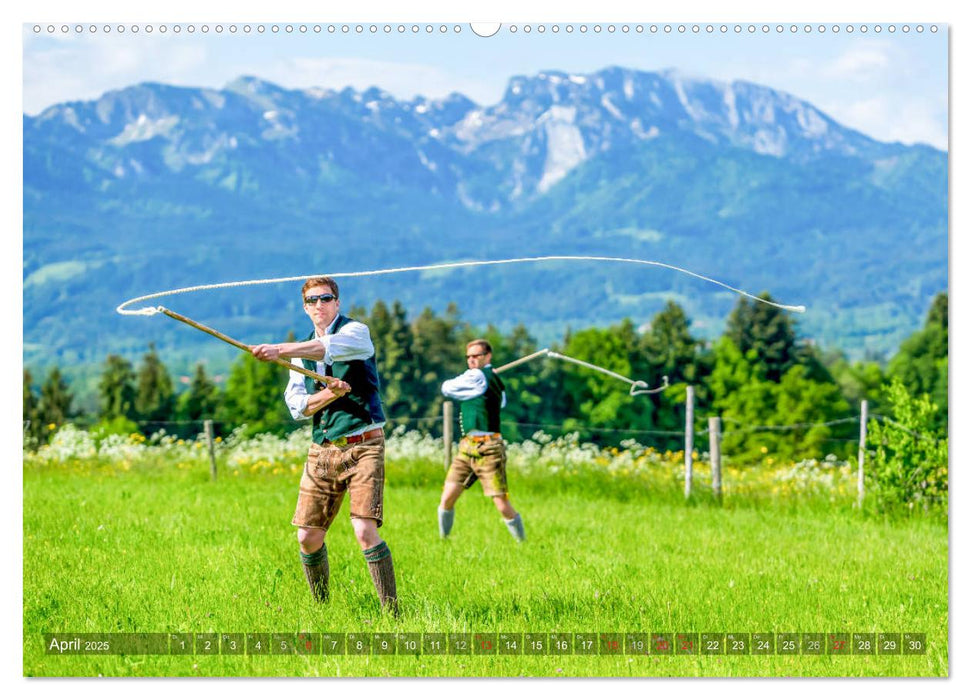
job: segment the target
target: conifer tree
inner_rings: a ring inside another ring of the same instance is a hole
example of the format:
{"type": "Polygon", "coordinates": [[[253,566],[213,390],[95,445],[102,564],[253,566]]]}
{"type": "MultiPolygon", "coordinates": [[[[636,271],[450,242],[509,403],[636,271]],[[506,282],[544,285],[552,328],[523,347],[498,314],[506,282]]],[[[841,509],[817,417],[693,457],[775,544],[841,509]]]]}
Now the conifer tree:
{"type": "Polygon", "coordinates": [[[134,420],[136,416],[135,405],[136,392],[135,383],[135,375],[129,361],[117,355],[109,354],[106,359],[98,385],[99,401],[99,417],[106,422],[118,418],[123,418],[129,420],[134,420]]]}
{"type": "MultiPolygon", "coordinates": [[[[754,351],[756,360],[764,367],[765,378],[770,381],[779,381],[785,372],[799,362],[796,343],[796,333],[793,322],[786,311],[769,305],[749,300],[743,297],[739,301],[731,313],[727,325],[726,335],[736,346],[745,357],[750,351],[754,351]]],[[[772,302],[772,297],[766,292],[759,297],[772,302]]]]}
{"type": "Polygon", "coordinates": [[[224,427],[233,428],[246,424],[245,435],[252,435],[267,432],[275,434],[284,434],[298,427],[294,422],[285,403],[284,394],[290,373],[285,368],[274,363],[262,362],[247,353],[239,355],[232,365],[226,385],[223,401],[217,416],[224,427]]]}
{"type": "Polygon", "coordinates": [[[390,309],[381,301],[377,301],[366,321],[369,327],[376,354],[376,360],[381,383],[381,397],[388,418],[412,416],[422,410],[415,398],[414,389],[417,367],[412,347],[414,342],[411,329],[408,323],[405,309],[399,301],[395,301],[390,309]]]}
{"type": "Polygon", "coordinates": [[[39,411],[38,399],[33,388],[33,380],[31,372],[25,368],[23,370],[23,410],[22,417],[24,428],[24,438],[34,441],[39,440],[43,434],[39,411]]]}
{"type": "Polygon", "coordinates": [[[65,424],[72,417],[71,406],[74,397],[61,373],[59,368],[55,366],[50,371],[40,391],[40,398],[38,404],[38,414],[43,425],[59,427],[65,424]]]}
{"type": "Polygon", "coordinates": [[[442,381],[464,371],[463,350],[461,339],[467,334],[467,326],[460,322],[457,306],[450,304],[442,317],[438,316],[429,308],[425,308],[421,314],[411,325],[414,340],[415,374],[411,388],[415,402],[424,417],[437,417],[441,415],[444,398],[440,390],[442,381]]]}
{"type": "Polygon", "coordinates": [[[154,433],[174,417],[175,396],[172,380],[167,369],[161,361],[156,351],[154,344],[150,344],[148,352],[144,355],[138,372],[135,402],[135,410],[139,419],[145,423],[146,434],[154,433]]]}
{"type": "MultiPolygon", "coordinates": [[[[219,404],[219,392],[217,386],[207,375],[203,363],[198,363],[189,387],[178,399],[177,416],[180,421],[201,421],[214,418],[219,404]]],[[[197,433],[200,426],[192,426],[197,433]]]]}
{"type": "Polygon", "coordinates": [[[670,384],[681,383],[694,383],[699,379],[704,369],[700,362],[703,343],[691,335],[689,319],[683,309],[674,302],[668,301],[663,310],[654,316],[648,329],[641,338],[638,347],[643,356],[637,364],[636,369],[640,375],[645,370],[652,375],[648,378],[650,382],[659,382],[662,376],[668,376],[670,384]]]}
{"type": "MultiPolygon", "coordinates": [[[[634,378],[646,381],[652,386],[660,386],[664,376],[668,377],[670,388],[666,391],[642,396],[642,400],[650,402],[654,407],[654,421],[651,429],[673,433],[684,429],[685,413],[685,386],[689,384],[694,387],[696,412],[708,403],[708,395],[704,380],[710,372],[711,359],[704,351],[702,342],[691,335],[689,319],[683,309],[673,301],[668,301],[664,308],[654,316],[647,331],[642,335],[638,344],[639,355],[633,360],[634,378]]],[[[659,434],[651,437],[653,446],[665,449],[679,449],[684,446],[682,439],[676,435],[659,434]]]]}

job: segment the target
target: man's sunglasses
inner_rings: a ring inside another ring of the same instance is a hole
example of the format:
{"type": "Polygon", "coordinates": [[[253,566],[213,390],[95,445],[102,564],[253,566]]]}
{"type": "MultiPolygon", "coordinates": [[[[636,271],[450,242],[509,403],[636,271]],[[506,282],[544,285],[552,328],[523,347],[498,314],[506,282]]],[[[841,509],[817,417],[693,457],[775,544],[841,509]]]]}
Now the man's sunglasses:
{"type": "Polygon", "coordinates": [[[489,353],[479,353],[477,354],[467,354],[465,358],[469,359],[477,357],[482,357],[489,353]]]}
{"type": "Polygon", "coordinates": [[[319,300],[327,304],[337,298],[332,294],[328,294],[314,295],[308,296],[304,298],[304,303],[307,305],[315,305],[319,300]]]}

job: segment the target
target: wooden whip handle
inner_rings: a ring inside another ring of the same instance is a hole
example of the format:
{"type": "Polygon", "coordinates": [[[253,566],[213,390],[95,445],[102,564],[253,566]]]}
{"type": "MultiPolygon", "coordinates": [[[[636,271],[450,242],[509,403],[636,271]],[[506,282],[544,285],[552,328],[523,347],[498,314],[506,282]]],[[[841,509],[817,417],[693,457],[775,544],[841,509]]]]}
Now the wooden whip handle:
{"type": "MultiPolygon", "coordinates": [[[[184,323],[215,337],[248,353],[252,352],[249,346],[222,333],[197,322],[189,318],[163,307],[158,307],[164,314],[174,319],[184,323]]],[[[338,380],[332,377],[325,376],[281,359],[276,359],[271,362],[314,379],[329,387],[338,380]]]]}

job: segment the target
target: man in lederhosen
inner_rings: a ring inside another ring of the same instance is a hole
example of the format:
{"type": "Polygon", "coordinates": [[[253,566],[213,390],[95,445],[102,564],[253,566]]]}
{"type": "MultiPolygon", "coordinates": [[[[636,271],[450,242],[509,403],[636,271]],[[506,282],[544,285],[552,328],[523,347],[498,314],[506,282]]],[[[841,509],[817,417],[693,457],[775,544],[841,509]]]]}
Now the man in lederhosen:
{"type": "Polygon", "coordinates": [[[385,450],[383,427],[385,420],[379,394],[380,386],[375,359],[375,352],[367,325],[341,315],[338,284],[328,276],[308,279],[302,287],[303,308],[315,328],[304,342],[259,345],[252,348],[252,355],[263,361],[298,358],[306,369],[342,380],[327,388],[292,370],[284,398],[295,420],[313,420],[313,440],[301,479],[298,500],[292,524],[296,526],[302,562],[311,592],[319,602],[328,599],[329,567],[325,536],[340,508],[345,492],[350,494],[350,520],[382,605],[397,614],[396,580],[390,549],[377,533],[383,519],[384,454],[385,450]]]}
{"type": "Polygon", "coordinates": [[[484,494],[491,497],[513,537],[520,542],[526,538],[521,516],[513,507],[509,499],[506,471],[506,452],[500,429],[500,413],[506,402],[503,382],[491,367],[492,349],[488,341],[477,339],[467,343],[466,352],[468,371],[443,383],[442,391],[445,396],[459,402],[462,438],[456,455],[447,474],[438,511],[439,530],[442,537],[448,537],[454,521],[454,506],[461,494],[477,480],[481,481],[484,494]]]}

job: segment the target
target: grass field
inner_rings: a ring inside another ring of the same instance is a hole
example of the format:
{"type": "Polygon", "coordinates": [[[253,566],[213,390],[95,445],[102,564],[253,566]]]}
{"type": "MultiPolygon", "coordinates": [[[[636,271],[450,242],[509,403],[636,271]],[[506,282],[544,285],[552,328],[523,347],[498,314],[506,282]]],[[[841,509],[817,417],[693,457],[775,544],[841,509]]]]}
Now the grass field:
{"type": "Polygon", "coordinates": [[[452,539],[439,540],[435,516],[442,472],[439,464],[414,450],[398,461],[390,443],[383,535],[393,551],[403,616],[396,621],[381,613],[344,508],[328,537],[333,599],[323,607],[312,603],[301,570],[292,525],[298,464],[292,453],[245,462],[228,450],[220,455],[220,479],[211,482],[206,461],[186,447],[144,455],[24,458],[24,674],[32,676],[859,676],[942,676],[948,673],[947,525],[941,517],[890,521],[852,509],[851,499],[780,493],[777,483],[716,504],[702,492],[693,503],[684,504],[669,470],[614,469],[529,471],[511,458],[512,499],[524,517],[529,541],[517,546],[477,485],[460,500],[452,539]],[[915,632],[926,634],[927,653],[914,656],[734,656],[540,655],[255,656],[203,655],[58,656],[44,653],[44,632],[296,633],[301,632],[479,633],[794,632],[849,633],[915,632]]]}

